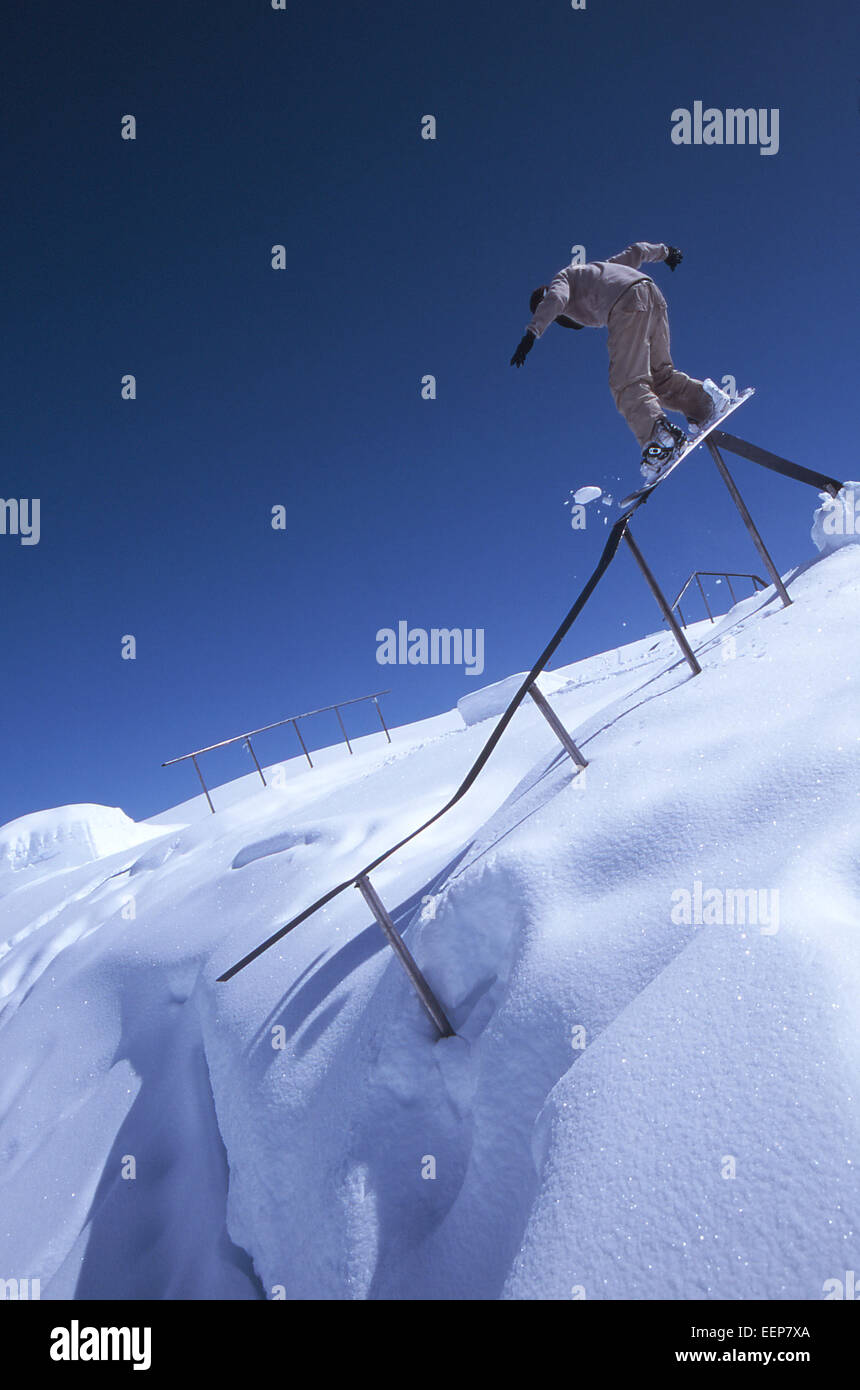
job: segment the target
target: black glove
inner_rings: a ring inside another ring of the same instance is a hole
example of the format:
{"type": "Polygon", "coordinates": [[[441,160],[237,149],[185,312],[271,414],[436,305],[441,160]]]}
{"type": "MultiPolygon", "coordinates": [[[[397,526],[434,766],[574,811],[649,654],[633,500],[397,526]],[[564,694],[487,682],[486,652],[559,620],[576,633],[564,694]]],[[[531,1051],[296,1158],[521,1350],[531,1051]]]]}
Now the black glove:
{"type": "Polygon", "coordinates": [[[678,248],[670,246],[664,261],[672,272],[681,262],[683,258],[683,254],[678,248]]]}
{"type": "Polygon", "coordinates": [[[526,332],[518,345],[514,354],[511,359],[510,364],[519,368],[523,365],[528,354],[536,341],[535,335],[530,332],[526,332]]]}

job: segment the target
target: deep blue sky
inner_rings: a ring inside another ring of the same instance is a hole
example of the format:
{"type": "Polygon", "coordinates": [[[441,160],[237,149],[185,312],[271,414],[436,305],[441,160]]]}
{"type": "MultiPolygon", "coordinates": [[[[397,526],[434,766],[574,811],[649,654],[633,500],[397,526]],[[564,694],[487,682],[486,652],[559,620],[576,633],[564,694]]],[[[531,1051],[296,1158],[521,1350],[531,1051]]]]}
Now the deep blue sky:
{"type": "MultiPolygon", "coordinates": [[[[567,262],[574,243],[598,260],[639,239],[676,243],[686,255],[678,272],[652,271],[669,301],[676,364],[696,375],[732,373],[759,393],[734,419],[737,433],[800,462],[856,477],[857,131],[856,23],[844,1],[697,4],[594,0],[578,13],[564,0],[445,0],[427,5],[291,2],[279,13],[262,0],[198,5],[14,7],[3,19],[6,168],[3,497],[41,497],[42,541],[34,547],[0,535],[4,664],[1,822],[42,807],[92,799],[146,817],[194,792],[191,769],[160,769],[163,759],[297,711],[391,686],[385,709],[394,724],[449,708],[465,691],[530,665],[592,568],[606,534],[601,512],[574,534],[563,503],[571,488],[594,482],[621,496],[638,481],[638,451],[607,390],[605,332],[550,329],[519,373],[507,365],[528,316],[528,292],[567,262]],[[378,666],[375,632],[403,618],[413,626],[485,628],[487,669],[477,681],[455,668],[378,666]],[[780,109],[780,152],[671,144],[670,112],[694,103],[780,109]],[[120,400],[120,377],[137,375],[138,401],[120,400]],[[438,400],[420,400],[422,374],[437,375],[438,400]],[[270,269],[272,244],[287,246],[288,270],[270,269]],[[287,506],[287,532],[271,531],[270,508],[287,506]],[[123,114],[137,116],[137,141],[119,139],[123,114]],[[137,661],[119,659],[123,634],[137,636],[137,661]],[[419,138],[425,112],[438,118],[436,142],[419,138]]],[[[634,534],[672,596],[692,569],[760,568],[710,459],[696,454],[641,515],[634,534]]],[[[561,653],[558,665],[656,629],[660,617],[628,554],[621,554],[561,653]]],[[[782,569],[809,558],[813,492],[737,460],[735,475],[782,569]]],[[[238,753],[207,762],[214,782],[246,768],[238,753]]],[[[286,734],[260,744],[267,761],[294,750],[286,734]]],[[[332,742],[337,728],[320,720],[311,740],[332,742]]]]}

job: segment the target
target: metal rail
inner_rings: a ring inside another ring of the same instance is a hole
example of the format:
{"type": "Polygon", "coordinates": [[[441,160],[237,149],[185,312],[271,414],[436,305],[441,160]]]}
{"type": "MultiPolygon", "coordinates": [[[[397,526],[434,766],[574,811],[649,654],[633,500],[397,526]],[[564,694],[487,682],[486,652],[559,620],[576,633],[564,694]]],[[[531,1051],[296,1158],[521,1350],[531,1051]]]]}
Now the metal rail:
{"type": "Polygon", "coordinates": [[[794,463],[727,432],[714,430],[709,437],[719,446],[765,468],[829,493],[833,496],[837,495],[843,484],[830,476],[794,463]]]}
{"type": "Polygon", "coordinates": [[[354,753],[339,710],[349,706],[367,701],[373,702],[387,739],[391,744],[391,737],[378,702],[381,696],[391,692],[384,690],[291,716],[212,744],[164,762],[160,766],[165,767],[188,760],[192,761],[212,813],[216,814],[210,793],[196,759],[203,754],[238,743],[244,743],[250,753],[263,785],[267,785],[263,771],[251,742],[251,737],[291,723],[297,735],[302,752],[311,768],[314,764],[298,726],[297,721],[334,710],[349,753],[354,753]]]}
{"type": "MultiPolygon", "coordinates": [[[[509,703],[459,787],[439,810],[345,881],[337,884],[217,977],[219,983],[228,981],[347,888],[358,888],[399,957],[423,1005],[434,1022],[440,1037],[450,1036],[453,1031],[443,1009],[399,935],[368,877],[373,871],[452,809],[473,785],[522,702],[528,695],[541,711],[573,761],[577,774],[586,766],[586,760],[537,687],[536,681],[569,631],[625,540],[675,637],[694,676],[702,670],[677,621],[671,608],[629,531],[631,515],[653,494],[637,500],[612,528],[597,565],[573,605],[509,703]]],[[[836,480],[791,463],[749,445],[744,457],[820,489],[825,488],[835,495],[843,485],[836,480]]],[[[717,450],[711,452],[784,603],[791,603],[781,579],[717,450]]],[[[732,436],[719,436],[715,430],[713,437],[730,449],[741,443],[732,436]]]]}

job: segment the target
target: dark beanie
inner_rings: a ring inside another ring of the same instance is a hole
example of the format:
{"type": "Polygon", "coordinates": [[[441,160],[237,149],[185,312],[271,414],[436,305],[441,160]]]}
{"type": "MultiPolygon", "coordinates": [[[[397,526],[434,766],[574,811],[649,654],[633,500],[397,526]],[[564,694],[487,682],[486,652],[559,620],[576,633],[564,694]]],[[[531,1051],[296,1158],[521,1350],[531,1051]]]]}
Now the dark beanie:
{"type": "Polygon", "coordinates": [[[530,298],[529,304],[531,313],[534,314],[538,306],[546,294],[549,286],[543,285],[534,290],[530,298]]]}

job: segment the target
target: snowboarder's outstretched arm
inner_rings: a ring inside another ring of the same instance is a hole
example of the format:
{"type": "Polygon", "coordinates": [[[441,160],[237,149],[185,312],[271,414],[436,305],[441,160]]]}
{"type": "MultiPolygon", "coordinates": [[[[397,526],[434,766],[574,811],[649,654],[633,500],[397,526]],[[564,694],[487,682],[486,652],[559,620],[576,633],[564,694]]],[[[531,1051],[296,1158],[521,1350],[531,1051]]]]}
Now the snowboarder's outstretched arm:
{"type": "Polygon", "coordinates": [[[608,258],[609,262],[628,266],[637,270],[643,262],[657,262],[667,259],[672,248],[663,243],[656,244],[644,242],[635,242],[620,253],[608,258]]]}
{"type": "Polygon", "coordinates": [[[564,272],[559,272],[547,289],[537,306],[521,340],[509,364],[518,367],[522,366],[535,341],[556,318],[564,312],[570,297],[570,285],[564,272]]]}
{"type": "Polygon", "coordinates": [[[570,285],[564,272],[559,272],[550,284],[545,294],[536,308],[526,330],[536,337],[540,337],[548,326],[566,309],[570,296],[570,285]]]}
{"type": "Polygon", "coordinates": [[[522,366],[536,339],[534,334],[527,331],[520,341],[510,361],[510,365],[518,368],[522,366]]]}

